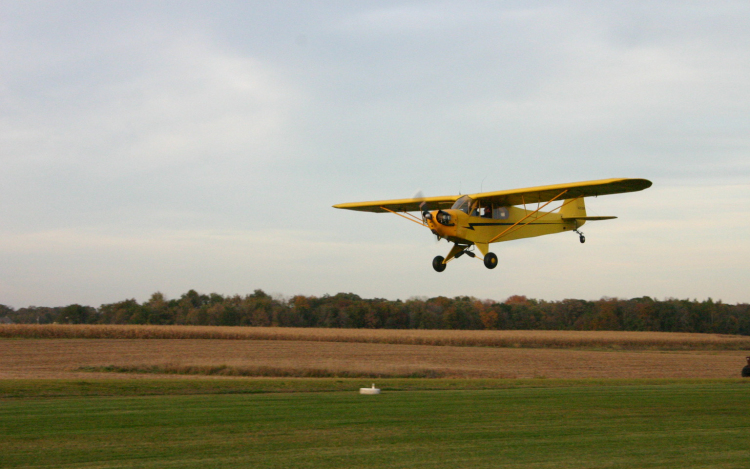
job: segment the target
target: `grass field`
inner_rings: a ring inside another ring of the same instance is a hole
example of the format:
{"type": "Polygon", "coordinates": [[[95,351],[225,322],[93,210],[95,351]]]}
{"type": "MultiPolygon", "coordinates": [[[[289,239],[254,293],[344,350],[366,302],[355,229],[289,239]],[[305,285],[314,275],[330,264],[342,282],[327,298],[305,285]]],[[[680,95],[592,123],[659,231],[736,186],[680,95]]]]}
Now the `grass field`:
{"type": "Polygon", "coordinates": [[[650,386],[665,386],[744,385],[750,388],[750,380],[734,379],[443,379],[425,378],[367,379],[295,378],[249,379],[220,378],[210,379],[184,379],[144,378],[133,379],[20,379],[0,380],[0,399],[19,398],[25,399],[59,397],[117,397],[140,396],[169,396],[207,394],[253,394],[276,393],[345,392],[352,392],[362,387],[370,387],[374,380],[380,390],[397,392],[406,391],[487,390],[531,388],[650,386]]]}
{"type": "Polygon", "coordinates": [[[750,345],[746,337],[691,334],[549,331],[382,331],[305,329],[96,326],[0,326],[0,467],[139,468],[408,468],[621,468],[680,467],[745,468],[750,460],[750,380],[738,378],[750,345]],[[385,392],[378,396],[360,396],[356,390],[374,382],[385,392]],[[243,376],[287,376],[288,378],[247,378],[243,376]],[[325,378],[300,378],[294,376],[329,376],[325,378]]]}
{"type": "MultiPolygon", "coordinates": [[[[205,384],[204,394],[180,395],[189,382],[209,383],[204,380],[151,381],[151,386],[164,394],[147,396],[122,396],[124,380],[104,382],[67,382],[69,395],[77,388],[99,388],[99,396],[39,397],[32,382],[0,380],[0,390],[14,388],[16,397],[0,400],[0,463],[1,467],[150,468],[225,468],[248,467],[273,468],[635,468],[745,468],[750,460],[748,436],[750,425],[750,388],[747,380],[705,382],[693,381],[626,381],[602,383],[547,380],[528,382],[484,382],[488,389],[420,390],[414,383],[439,387],[441,383],[470,388],[482,380],[401,380],[413,390],[387,391],[378,396],[362,396],[355,393],[360,381],[316,380],[279,380],[279,386],[289,391],[303,390],[312,383],[328,383],[331,392],[295,392],[256,394],[220,394],[224,382],[226,392],[242,392],[240,384],[261,381],[236,379],[205,384]]],[[[134,389],[150,380],[134,380],[134,389]]],[[[64,388],[66,382],[48,380],[64,388]]]]}

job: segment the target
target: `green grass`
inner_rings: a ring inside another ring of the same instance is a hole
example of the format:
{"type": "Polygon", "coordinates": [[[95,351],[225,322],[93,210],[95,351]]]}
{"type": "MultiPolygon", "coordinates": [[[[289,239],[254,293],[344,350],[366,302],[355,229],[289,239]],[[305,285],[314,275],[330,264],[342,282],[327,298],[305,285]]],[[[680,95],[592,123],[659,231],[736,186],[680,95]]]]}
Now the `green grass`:
{"type": "Polygon", "coordinates": [[[309,392],[354,392],[361,387],[369,387],[373,383],[385,391],[466,390],[502,389],[507,388],[593,387],[612,386],[650,386],[724,384],[750,387],[750,380],[737,378],[725,379],[548,379],[544,378],[524,379],[436,379],[395,378],[383,379],[359,378],[290,378],[256,379],[234,378],[192,379],[140,379],[58,379],[0,380],[0,398],[80,397],[109,396],[187,395],[202,394],[243,394],[309,392]]]}
{"type": "Polygon", "coordinates": [[[42,397],[27,390],[39,381],[16,385],[16,392],[7,392],[12,386],[3,381],[7,396],[0,401],[0,467],[165,468],[225,468],[248,467],[271,468],[504,468],[627,468],[680,467],[745,468],[750,460],[750,389],[748,381],[668,381],[445,380],[413,380],[412,390],[423,386],[468,388],[482,381],[487,389],[385,391],[392,388],[408,388],[409,379],[379,383],[385,393],[378,396],[361,396],[355,392],[361,381],[352,380],[179,380],[151,381],[153,395],[117,396],[117,392],[148,393],[143,384],[117,388],[112,381],[58,383],[58,396],[69,392],[72,397],[42,397]],[[201,389],[206,394],[186,394],[189,382],[201,389]],[[74,394],[76,384],[99,392],[74,394]],[[265,392],[247,383],[267,382],[265,392]],[[348,392],[288,392],[296,390],[313,391],[316,385],[320,390],[348,392]]]}

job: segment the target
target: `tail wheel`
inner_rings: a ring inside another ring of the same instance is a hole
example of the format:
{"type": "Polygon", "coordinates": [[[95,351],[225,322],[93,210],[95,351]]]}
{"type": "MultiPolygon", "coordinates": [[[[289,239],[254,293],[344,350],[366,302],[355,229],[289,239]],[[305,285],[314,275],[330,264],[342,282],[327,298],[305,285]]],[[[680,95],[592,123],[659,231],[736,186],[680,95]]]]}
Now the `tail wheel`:
{"type": "Polygon", "coordinates": [[[440,256],[436,256],[432,261],[432,265],[435,271],[439,272],[443,272],[446,268],[447,266],[444,262],[444,257],[440,256]]]}
{"type": "Polygon", "coordinates": [[[580,243],[585,243],[585,237],[584,235],[580,235],[580,239],[579,237],[580,243]]]}
{"type": "Polygon", "coordinates": [[[498,262],[498,258],[497,257],[494,253],[490,252],[484,256],[484,265],[489,269],[493,269],[497,266],[498,262]]]}

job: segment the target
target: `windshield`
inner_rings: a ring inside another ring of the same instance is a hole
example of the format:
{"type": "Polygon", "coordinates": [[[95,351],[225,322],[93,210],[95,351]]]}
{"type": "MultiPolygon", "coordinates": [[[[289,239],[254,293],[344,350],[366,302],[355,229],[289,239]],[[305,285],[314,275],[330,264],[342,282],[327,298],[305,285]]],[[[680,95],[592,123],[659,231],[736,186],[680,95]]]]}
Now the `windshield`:
{"type": "Polygon", "coordinates": [[[465,195],[460,198],[455,202],[451,208],[452,209],[460,210],[468,214],[469,210],[471,207],[473,200],[465,195]]]}

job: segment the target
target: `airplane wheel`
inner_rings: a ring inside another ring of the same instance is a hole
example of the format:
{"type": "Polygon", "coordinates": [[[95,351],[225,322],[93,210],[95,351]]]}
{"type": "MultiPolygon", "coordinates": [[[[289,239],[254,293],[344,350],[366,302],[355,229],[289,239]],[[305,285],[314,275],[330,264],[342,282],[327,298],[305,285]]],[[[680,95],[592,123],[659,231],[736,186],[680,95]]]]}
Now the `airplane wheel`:
{"type": "Polygon", "coordinates": [[[446,269],[447,265],[443,263],[444,259],[442,256],[436,256],[433,260],[432,264],[435,271],[439,272],[443,272],[446,269]]]}
{"type": "Polygon", "coordinates": [[[580,238],[580,243],[585,243],[585,236],[581,235],[580,238]]]}
{"type": "Polygon", "coordinates": [[[484,257],[484,262],[485,266],[489,269],[493,269],[497,266],[498,262],[498,260],[497,256],[493,253],[489,252],[484,257]]]}

